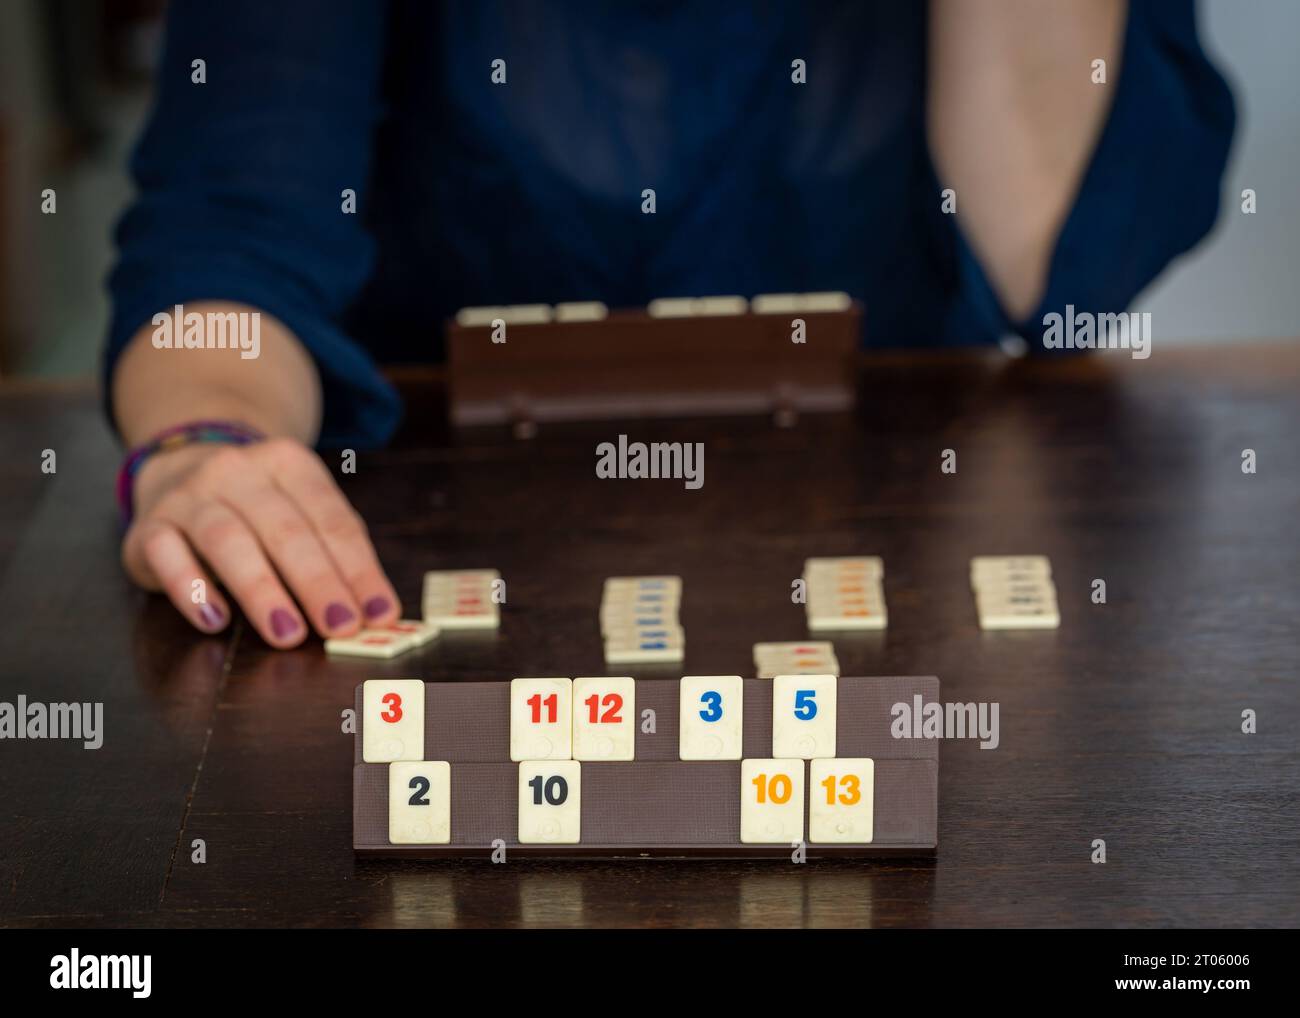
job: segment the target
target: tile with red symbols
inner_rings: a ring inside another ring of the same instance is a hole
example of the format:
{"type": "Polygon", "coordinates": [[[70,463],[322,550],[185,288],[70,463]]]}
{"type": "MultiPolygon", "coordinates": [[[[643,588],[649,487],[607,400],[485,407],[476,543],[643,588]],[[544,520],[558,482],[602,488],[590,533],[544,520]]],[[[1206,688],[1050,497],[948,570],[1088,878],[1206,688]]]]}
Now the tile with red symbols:
{"type": "Polygon", "coordinates": [[[434,571],[425,574],[422,600],[424,621],[442,629],[495,628],[499,626],[499,605],[496,597],[501,575],[495,570],[466,570],[462,571],[434,571]]]}
{"type": "Polygon", "coordinates": [[[756,643],[753,648],[756,673],[759,678],[772,678],[779,674],[839,674],[840,668],[832,643],[825,641],[803,641],[796,642],[756,643]]]}
{"type": "Polygon", "coordinates": [[[424,682],[416,679],[376,679],[363,682],[362,711],[362,760],[370,764],[402,760],[419,761],[423,759],[425,722],[424,698],[424,682]]]}
{"type": "Polygon", "coordinates": [[[402,619],[385,627],[371,631],[396,633],[410,637],[414,642],[414,646],[418,647],[423,646],[437,638],[440,629],[435,625],[421,620],[402,619]]]}
{"type": "Polygon", "coordinates": [[[422,645],[415,634],[392,628],[364,629],[351,637],[327,639],[324,644],[327,655],[386,659],[405,653],[422,645]]]}
{"type": "Polygon", "coordinates": [[[629,761],[634,759],[636,725],[635,684],[632,677],[578,677],[573,680],[573,720],[572,753],[574,759],[582,761],[629,761]]]}

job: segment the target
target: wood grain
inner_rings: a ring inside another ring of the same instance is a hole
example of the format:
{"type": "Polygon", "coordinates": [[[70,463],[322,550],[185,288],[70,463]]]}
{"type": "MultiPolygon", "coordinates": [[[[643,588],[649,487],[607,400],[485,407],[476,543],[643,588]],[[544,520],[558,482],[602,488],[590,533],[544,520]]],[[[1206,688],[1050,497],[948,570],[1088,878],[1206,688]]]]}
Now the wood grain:
{"type": "Polygon", "coordinates": [[[496,566],[508,580],[508,600],[499,635],[448,635],[416,656],[378,664],[326,660],[319,645],[275,655],[242,625],[219,641],[190,632],[166,604],[132,591],[119,572],[110,490],[118,453],[97,418],[94,395],[0,391],[5,521],[15,527],[0,583],[0,699],[103,700],[108,734],[98,752],[58,743],[0,741],[0,925],[464,926],[1292,926],[1300,921],[1300,777],[1299,616],[1300,348],[1280,345],[1159,351],[1145,363],[1101,356],[1046,362],[1006,362],[1000,355],[884,356],[865,361],[856,412],[804,418],[791,430],[750,418],[544,425],[535,441],[515,442],[504,428],[452,433],[440,422],[445,399],[436,376],[407,373],[408,423],[393,449],[360,455],[357,474],[340,479],[369,521],[383,560],[411,610],[426,568],[496,566]],[[950,741],[941,746],[939,852],[935,861],[776,863],[411,862],[356,860],[351,851],[351,741],[339,724],[359,678],[379,674],[455,680],[604,672],[595,618],[602,579],[611,573],[676,572],[684,577],[685,664],[636,676],[747,672],[752,642],[804,637],[803,611],[788,595],[806,555],[883,555],[890,629],[835,639],[845,675],[939,675],[945,700],[999,703],[1000,746],[950,741]],[[1063,622],[1058,632],[982,633],[966,576],[970,555],[1024,551],[1051,555],[1063,622]],[[705,442],[705,486],[695,492],[674,481],[597,481],[595,446],[624,432],[633,440],[705,442]],[[59,474],[39,479],[40,448],[59,444],[59,474]],[[1256,449],[1258,473],[1241,473],[1242,449],[1256,449]],[[1244,709],[1258,713],[1258,735],[1241,734],[1244,709]],[[1107,581],[1107,604],[1089,600],[1093,578],[1107,581]],[[958,452],[955,476],[938,469],[945,448],[958,452]],[[206,841],[207,863],[190,862],[192,839],[206,841]],[[1089,862],[1096,838],[1106,840],[1106,865],[1089,862]]]}

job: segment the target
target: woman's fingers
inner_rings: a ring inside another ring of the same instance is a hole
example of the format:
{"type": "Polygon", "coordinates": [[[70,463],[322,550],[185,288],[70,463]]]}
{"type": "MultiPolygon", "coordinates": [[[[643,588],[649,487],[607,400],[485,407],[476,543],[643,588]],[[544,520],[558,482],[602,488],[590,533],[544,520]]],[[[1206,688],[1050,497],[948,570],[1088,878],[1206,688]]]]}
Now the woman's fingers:
{"type": "Polygon", "coordinates": [[[365,624],[371,626],[385,625],[399,618],[400,606],[395,590],[383,571],[362,519],[350,505],[323,464],[315,456],[293,460],[274,473],[275,481],[311,523],[342,577],[362,609],[365,624]]]}
{"type": "Polygon", "coordinates": [[[255,533],[276,569],[305,610],[317,632],[326,637],[352,635],[361,628],[360,606],[336,569],[333,561],[309,520],[286,495],[267,480],[259,478],[249,483],[235,483],[224,492],[224,501],[242,517],[255,533]]]}
{"type": "Polygon", "coordinates": [[[300,612],[272,567],[256,536],[245,521],[229,507],[217,500],[178,499],[183,506],[176,516],[165,516],[183,532],[198,553],[213,569],[263,638],[278,649],[300,644],[308,632],[300,612]]]}
{"type": "Polygon", "coordinates": [[[154,473],[153,493],[123,543],[123,562],[133,579],[147,588],[165,590],[175,605],[200,628],[211,633],[225,627],[231,607],[215,588],[214,576],[267,642],[279,649],[298,645],[308,633],[308,621],[323,637],[352,635],[364,625],[384,625],[397,619],[400,609],[395,591],[382,570],[363,523],[347,501],[322,462],[301,443],[287,439],[275,439],[242,448],[227,446],[192,452],[185,458],[168,461],[174,469],[154,473]]]}
{"type": "Polygon", "coordinates": [[[231,617],[229,607],[208,574],[198,561],[182,533],[173,524],[150,518],[132,527],[123,545],[123,563],[128,573],[138,584],[147,589],[164,591],[178,610],[203,632],[214,633],[222,630],[231,617]]]}

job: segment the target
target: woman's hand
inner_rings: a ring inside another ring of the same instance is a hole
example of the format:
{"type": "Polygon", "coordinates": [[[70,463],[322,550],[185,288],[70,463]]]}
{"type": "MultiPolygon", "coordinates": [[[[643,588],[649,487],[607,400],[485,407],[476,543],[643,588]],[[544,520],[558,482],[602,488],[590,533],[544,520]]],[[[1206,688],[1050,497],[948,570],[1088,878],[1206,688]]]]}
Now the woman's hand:
{"type": "Polygon", "coordinates": [[[265,640],[277,649],[298,645],[307,635],[307,623],[323,636],[350,636],[363,626],[385,625],[399,618],[399,601],[380,565],[363,521],[336,485],[327,467],[308,447],[290,438],[277,438],[245,446],[198,444],[156,454],[145,462],[135,480],[135,517],[122,542],[122,560],[130,578],[148,590],[161,590],[198,629],[211,633],[224,629],[232,614],[213,577],[221,582],[265,640]],[[197,588],[206,593],[198,604],[193,596],[197,588]]]}

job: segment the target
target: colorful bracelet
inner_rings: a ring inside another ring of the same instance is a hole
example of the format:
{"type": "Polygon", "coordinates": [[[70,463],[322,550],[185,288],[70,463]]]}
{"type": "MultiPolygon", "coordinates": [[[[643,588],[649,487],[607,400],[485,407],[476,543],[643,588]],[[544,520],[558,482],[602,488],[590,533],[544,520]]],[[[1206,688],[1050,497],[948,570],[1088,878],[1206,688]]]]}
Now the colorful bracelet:
{"type": "Polygon", "coordinates": [[[244,445],[263,440],[265,436],[254,428],[234,422],[220,421],[195,421],[174,426],[165,430],[129,453],[119,471],[116,484],[117,499],[124,527],[130,524],[133,513],[134,480],[143,463],[157,452],[168,451],[196,443],[221,443],[244,445]]]}

